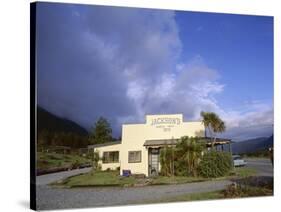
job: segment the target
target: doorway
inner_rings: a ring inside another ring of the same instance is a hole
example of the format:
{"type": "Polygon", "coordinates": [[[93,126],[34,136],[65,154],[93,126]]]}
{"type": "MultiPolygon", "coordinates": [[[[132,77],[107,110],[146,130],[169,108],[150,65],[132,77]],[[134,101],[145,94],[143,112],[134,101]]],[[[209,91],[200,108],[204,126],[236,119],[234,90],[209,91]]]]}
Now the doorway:
{"type": "Polygon", "coordinates": [[[148,163],[149,171],[149,176],[158,176],[159,172],[159,165],[160,149],[158,148],[149,148],[149,165],[148,163]]]}

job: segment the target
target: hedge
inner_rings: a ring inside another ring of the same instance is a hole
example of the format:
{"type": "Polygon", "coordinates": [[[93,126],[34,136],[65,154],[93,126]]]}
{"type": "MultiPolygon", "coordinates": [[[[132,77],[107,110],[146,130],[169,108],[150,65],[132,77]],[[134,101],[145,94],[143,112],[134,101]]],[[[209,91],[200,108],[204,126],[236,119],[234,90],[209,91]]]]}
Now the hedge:
{"type": "Polygon", "coordinates": [[[200,176],[208,178],[213,178],[225,176],[231,171],[233,167],[233,163],[232,158],[230,153],[226,152],[212,150],[207,152],[203,155],[203,156],[202,160],[199,165],[198,169],[199,173],[200,176]]]}

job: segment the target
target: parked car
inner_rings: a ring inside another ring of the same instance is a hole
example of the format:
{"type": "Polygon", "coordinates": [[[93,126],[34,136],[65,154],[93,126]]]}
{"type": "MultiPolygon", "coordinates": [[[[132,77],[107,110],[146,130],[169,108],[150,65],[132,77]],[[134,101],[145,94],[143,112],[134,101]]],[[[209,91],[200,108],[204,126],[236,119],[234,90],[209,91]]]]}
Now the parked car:
{"type": "Polygon", "coordinates": [[[248,163],[239,155],[234,155],[232,156],[233,160],[233,163],[234,167],[244,166],[248,163]]]}

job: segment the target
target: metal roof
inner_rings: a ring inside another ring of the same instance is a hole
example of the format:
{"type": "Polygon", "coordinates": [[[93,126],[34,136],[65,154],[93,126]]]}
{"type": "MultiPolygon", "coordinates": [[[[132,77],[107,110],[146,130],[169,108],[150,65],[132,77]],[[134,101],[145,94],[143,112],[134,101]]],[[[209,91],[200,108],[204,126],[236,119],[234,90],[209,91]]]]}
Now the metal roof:
{"type": "Polygon", "coordinates": [[[159,139],[155,140],[146,140],[144,144],[144,146],[152,146],[167,145],[171,145],[175,144],[180,140],[178,139],[159,139]]]}

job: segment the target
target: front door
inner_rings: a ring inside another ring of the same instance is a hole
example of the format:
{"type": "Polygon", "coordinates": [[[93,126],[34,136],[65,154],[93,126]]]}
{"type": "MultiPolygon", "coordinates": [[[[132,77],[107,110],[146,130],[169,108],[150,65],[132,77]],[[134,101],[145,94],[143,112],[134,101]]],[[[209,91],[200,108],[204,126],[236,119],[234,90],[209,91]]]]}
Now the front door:
{"type": "Polygon", "coordinates": [[[149,151],[149,176],[157,176],[159,172],[159,148],[150,148],[149,151]]]}

